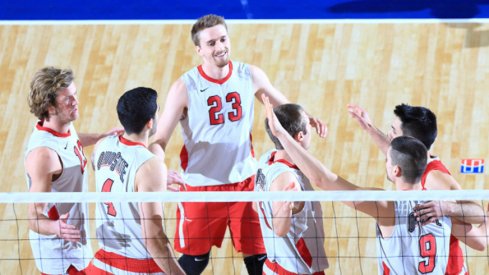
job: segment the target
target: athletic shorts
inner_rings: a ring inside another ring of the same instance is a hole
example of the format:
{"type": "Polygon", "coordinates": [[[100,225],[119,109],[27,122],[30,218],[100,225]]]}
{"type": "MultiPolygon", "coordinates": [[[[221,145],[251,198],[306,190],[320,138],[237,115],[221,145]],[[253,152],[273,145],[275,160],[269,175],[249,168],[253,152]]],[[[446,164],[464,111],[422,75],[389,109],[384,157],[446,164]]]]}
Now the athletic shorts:
{"type": "Polygon", "coordinates": [[[85,270],[87,275],[105,275],[120,274],[129,275],[142,274],[161,275],[165,274],[154,261],[153,259],[140,259],[130,258],[100,249],[96,253],[93,259],[85,270]]]}
{"type": "MultiPolygon", "coordinates": [[[[252,209],[252,202],[214,202],[210,203],[192,202],[183,202],[178,204],[177,213],[177,224],[174,244],[177,251],[181,253],[194,256],[206,254],[211,250],[212,246],[221,247],[222,243],[227,227],[229,227],[233,245],[237,251],[247,255],[266,254],[257,213],[252,209]]],[[[181,189],[188,192],[223,191],[254,191],[254,175],[242,182],[215,186],[204,186],[198,187],[186,186],[186,190],[181,189]]]]}

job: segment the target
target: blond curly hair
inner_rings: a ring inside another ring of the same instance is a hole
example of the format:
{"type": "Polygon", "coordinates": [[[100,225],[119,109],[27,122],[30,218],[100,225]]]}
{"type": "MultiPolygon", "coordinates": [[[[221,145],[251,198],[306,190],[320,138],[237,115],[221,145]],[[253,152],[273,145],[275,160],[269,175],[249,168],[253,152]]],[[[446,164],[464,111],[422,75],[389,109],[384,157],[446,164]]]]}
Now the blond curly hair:
{"type": "Polygon", "coordinates": [[[48,106],[56,106],[56,99],[57,93],[60,89],[67,88],[74,81],[74,76],[71,69],[61,69],[53,67],[45,67],[38,71],[33,78],[30,85],[30,90],[28,98],[28,103],[30,108],[30,112],[34,114],[39,120],[49,119],[48,106]]]}

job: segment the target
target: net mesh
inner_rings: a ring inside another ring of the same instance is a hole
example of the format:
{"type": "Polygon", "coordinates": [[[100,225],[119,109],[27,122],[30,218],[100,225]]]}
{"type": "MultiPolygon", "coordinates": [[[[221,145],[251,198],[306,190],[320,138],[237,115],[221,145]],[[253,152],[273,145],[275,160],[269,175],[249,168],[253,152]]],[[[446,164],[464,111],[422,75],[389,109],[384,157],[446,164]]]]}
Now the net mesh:
{"type": "MultiPolygon", "coordinates": [[[[381,200],[398,201],[415,200],[419,201],[456,200],[471,200],[483,205],[484,209],[488,210],[489,191],[463,190],[465,191],[417,191],[405,192],[383,191],[321,191],[296,193],[288,192],[203,192],[126,193],[122,194],[112,193],[0,193],[0,210],[3,214],[0,223],[0,230],[3,234],[0,240],[0,274],[38,274],[29,236],[28,204],[35,202],[86,202],[89,207],[90,234],[87,238],[95,253],[99,248],[96,236],[96,203],[110,202],[115,203],[140,202],[161,202],[164,212],[163,226],[173,246],[174,234],[177,227],[176,208],[180,202],[232,202],[241,201],[245,202],[278,201],[312,201],[320,203],[322,210],[322,221],[324,228],[324,248],[328,258],[329,266],[327,273],[334,274],[374,274],[378,272],[376,246],[376,224],[373,218],[343,204],[344,201],[377,201],[381,200]]],[[[204,274],[247,274],[242,255],[233,249],[231,237],[228,231],[224,238],[221,248],[213,247],[210,260],[204,274]]],[[[466,265],[471,274],[487,274],[489,270],[489,250],[477,251],[461,243],[466,265]]],[[[489,240],[489,236],[485,232],[483,237],[489,240]]],[[[60,263],[70,259],[58,259],[60,263]]],[[[229,217],[234,220],[242,217],[229,217]]]]}

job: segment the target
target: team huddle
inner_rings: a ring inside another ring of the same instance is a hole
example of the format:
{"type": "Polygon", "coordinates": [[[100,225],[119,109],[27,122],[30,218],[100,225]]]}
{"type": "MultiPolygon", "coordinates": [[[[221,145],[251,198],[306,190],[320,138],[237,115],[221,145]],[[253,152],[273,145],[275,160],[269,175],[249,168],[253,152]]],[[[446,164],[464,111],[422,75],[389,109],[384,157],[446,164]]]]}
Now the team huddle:
{"type": "MultiPolygon", "coordinates": [[[[79,117],[77,91],[72,70],[47,67],[37,72],[32,81],[28,99],[30,110],[38,119],[25,151],[25,168],[29,192],[84,192],[88,190],[88,168],[94,168],[96,192],[160,192],[177,185],[180,192],[236,191],[313,191],[315,187],[324,190],[370,190],[349,182],[327,168],[307,151],[313,132],[324,138],[327,132],[326,126],[299,105],[292,103],[272,85],[264,71],[253,65],[230,60],[231,47],[224,18],[216,15],[205,15],[192,26],[191,37],[202,63],[182,75],[169,89],[162,113],[158,113],[158,93],[151,88],[139,87],[127,91],[119,98],[116,109],[121,127],[99,134],[77,133],[72,123],[79,117]],[[256,161],[251,138],[255,97],[264,104],[267,114],[265,128],[275,147],[256,161]],[[178,123],[182,127],[183,145],[180,155],[182,175],[167,169],[164,160],[166,147],[178,123]],[[89,162],[83,151],[83,147],[95,145],[89,162]]],[[[89,241],[88,209],[86,203],[33,203],[29,205],[29,236],[36,265],[42,274],[202,274],[208,263],[212,246],[220,247],[228,227],[234,248],[242,254],[248,274],[324,274],[329,265],[324,245],[324,232],[320,202],[264,201],[256,204],[249,202],[179,202],[173,248],[162,225],[163,211],[160,202],[113,202],[98,203],[96,211],[96,233],[100,248],[94,254],[89,241]],[[182,254],[177,259],[174,250],[182,254]]],[[[481,205],[470,201],[357,201],[344,203],[374,218],[377,224],[377,254],[379,274],[468,274],[460,241],[477,250],[486,250],[488,231],[485,212],[481,205]]],[[[348,105],[348,112],[370,136],[386,157],[386,174],[397,190],[457,190],[461,188],[444,165],[430,150],[437,136],[436,116],[427,108],[403,104],[395,107],[391,132],[385,134],[375,127],[365,110],[355,105],[348,105]]]]}

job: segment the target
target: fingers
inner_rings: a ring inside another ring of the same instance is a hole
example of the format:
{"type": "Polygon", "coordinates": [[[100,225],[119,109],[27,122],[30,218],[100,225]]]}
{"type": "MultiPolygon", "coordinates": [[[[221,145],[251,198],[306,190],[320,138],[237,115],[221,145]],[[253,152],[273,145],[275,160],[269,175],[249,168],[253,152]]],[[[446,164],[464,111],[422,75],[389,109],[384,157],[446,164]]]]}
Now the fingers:
{"type": "Polygon", "coordinates": [[[58,221],[59,231],[58,237],[65,240],[69,241],[76,242],[80,241],[81,237],[81,232],[73,225],[68,224],[60,218],[59,223],[58,221]]]}
{"type": "Polygon", "coordinates": [[[167,189],[168,191],[177,192],[181,190],[182,189],[186,190],[186,185],[183,179],[179,173],[173,170],[169,170],[168,172],[167,181],[167,189]]]}
{"type": "Polygon", "coordinates": [[[326,124],[325,124],[320,120],[316,118],[312,117],[310,117],[310,122],[312,126],[316,129],[316,133],[322,138],[324,138],[327,136],[328,130],[326,124]]]}

